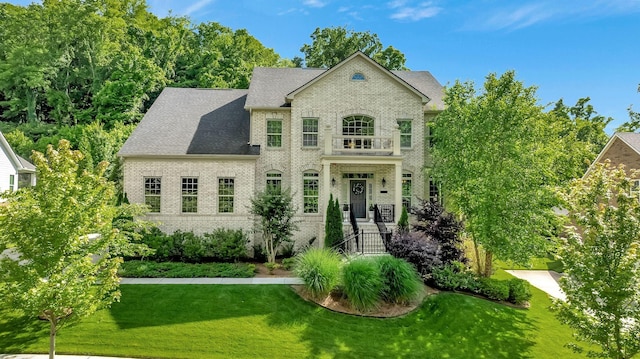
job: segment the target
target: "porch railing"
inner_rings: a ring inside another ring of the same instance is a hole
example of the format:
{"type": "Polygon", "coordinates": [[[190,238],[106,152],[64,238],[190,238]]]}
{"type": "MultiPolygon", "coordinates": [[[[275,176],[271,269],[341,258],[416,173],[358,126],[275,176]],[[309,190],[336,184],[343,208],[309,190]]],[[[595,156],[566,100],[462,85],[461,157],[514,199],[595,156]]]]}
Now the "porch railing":
{"type": "Polygon", "coordinates": [[[400,133],[399,129],[394,129],[391,136],[367,136],[337,135],[332,133],[333,131],[329,126],[325,130],[324,150],[325,155],[342,154],[359,154],[382,155],[400,155],[400,133]]]}
{"type": "Polygon", "coordinates": [[[346,236],[343,241],[333,246],[332,248],[340,253],[347,254],[377,254],[386,253],[386,243],[381,233],[375,232],[365,232],[361,229],[360,231],[346,236]]]}

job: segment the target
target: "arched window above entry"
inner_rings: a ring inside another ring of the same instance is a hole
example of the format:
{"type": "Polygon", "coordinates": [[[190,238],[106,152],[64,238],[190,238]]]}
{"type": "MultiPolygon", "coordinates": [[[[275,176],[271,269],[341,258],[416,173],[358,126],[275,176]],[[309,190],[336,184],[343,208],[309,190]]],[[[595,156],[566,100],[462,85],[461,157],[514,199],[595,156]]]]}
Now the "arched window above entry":
{"type": "Polygon", "coordinates": [[[351,80],[356,81],[362,81],[366,80],[366,79],[363,73],[357,72],[352,75],[351,80]]]}

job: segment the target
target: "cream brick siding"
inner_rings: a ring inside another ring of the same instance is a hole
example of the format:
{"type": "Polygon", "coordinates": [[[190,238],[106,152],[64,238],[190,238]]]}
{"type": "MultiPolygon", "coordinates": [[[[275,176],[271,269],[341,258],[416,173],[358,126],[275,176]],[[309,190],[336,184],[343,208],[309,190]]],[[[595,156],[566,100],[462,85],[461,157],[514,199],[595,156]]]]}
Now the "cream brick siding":
{"type": "Polygon", "coordinates": [[[131,203],[144,203],[144,177],[161,177],[161,212],[148,214],[148,219],[159,223],[162,230],[171,233],[178,229],[200,233],[208,232],[220,227],[246,230],[251,232],[253,223],[248,209],[249,199],[254,195],[255,175],[255,160],[232,160],[183,158],[173,159],[127,158],[124,165],[124,189],[131,203]],[[198,213],[181,213],[181,177],[198,177],[198,213]],[[218,213],[218,178],[234,178],[234,213],[218,213]]]}
{"type": "Polygon", "coordinates": [[[636,151],[631,148],[620,139],[617,137],[608,149],[607,152],[602,155],[599,162],[603,162],[607,159],[611,161],[611,166],[617,166],[621,164],[624,164],[627,170],[636,169],[640,169],[640,155],[636,151]]]}

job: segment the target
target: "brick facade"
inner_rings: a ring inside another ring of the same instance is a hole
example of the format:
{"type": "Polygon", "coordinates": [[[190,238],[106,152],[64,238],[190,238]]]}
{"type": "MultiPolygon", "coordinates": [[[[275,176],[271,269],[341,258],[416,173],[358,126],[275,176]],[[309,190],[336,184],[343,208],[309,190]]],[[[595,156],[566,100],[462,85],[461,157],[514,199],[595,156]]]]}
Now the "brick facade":
{"type": "Polygon", "coordinates": [[[161,213],[149,215],[149,219],[159,221],[163,230],[170,232],[180,229],[202,233],[217,227],[252,229],[253,221],[248,212],[249,200],[255,193],[266,189],[267,173],[281,173],[283,187],[291,189],[298,212],[299,231],[295,233],[296,247],[305,244],[313,237],[317,238],[316,245],[322,245],[324,233],[324,217],[330,193],[343,204],[349,202],[351,192],[349,175],[367,174],[366,182],[367,204],[390,204],[395,206],[395,223],[401,212],[403,175],[411,175],[412,201],[428,197],[428,180],[423,174],[425,165],[428,161],[428,148],[425,144],[426,122],[435,116],[435,112],[425,112],[425,99],[420,93],[364,56],[355,56],[293,93],[290,106],[276,109],[250,109],[250,146],[260,146],[260,156],[243,160],[240,156],[226,159],[218,156],[162,158],[125,158],[124,175],[124,187],[130,201],[144,203],[144,177],[162,177],[161,213]],[[399,138],[397,120],[411,120],[411,146],[392,153],[341,153],[339,148],[327,154],[327,140],[340,144],[343,128],[343,118],[363,115],[373,119],[374,136],[390,143],[399,138]],[[235,178],[235,209],[233,214],[217,213],[217,180],[220,176],[235,178]],[[303,176],[305,172],[318,173],[319,195],[318,213],[303,213],[303,176]],[[181,189],[180,182],[182,177],[198,177],[198,213],[181,213],[181,189]],[[305,118],[318,119],[317,146],[304,146],[302,125],[305,118]],[[270,119],[282,122],[282,146],[275,148],[267,146],[267,123],[270,119]],[[355,80],[351,77],[356,73],[364,75],[364,80],[355,80]]]}

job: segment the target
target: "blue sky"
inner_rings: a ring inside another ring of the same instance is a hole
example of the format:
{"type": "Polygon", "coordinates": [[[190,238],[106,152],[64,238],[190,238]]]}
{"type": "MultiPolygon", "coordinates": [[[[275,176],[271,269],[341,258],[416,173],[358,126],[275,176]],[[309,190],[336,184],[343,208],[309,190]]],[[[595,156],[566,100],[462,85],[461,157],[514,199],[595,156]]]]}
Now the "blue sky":
{"type": "MultiPolygon", "coordinates": [[[[634,110],[640,110],[640,95],[637,91],[640,80],[640,0],[526,0],[520,1],[492,0],[460,1],[435,0],[431,1],[412,0],[365,1],[333,0],[147,0],[151,11],[161,17],[169,14],[189,16],[194,23],[213,21],[234,29],[244,28],[265,45],[284,57],[302,56],[299,50],[303,44],[311,42],[310,35],[317,27],[345,26],[356,31],[369,31],[378,35],[384,46],[392,46],[405,53],[409,69],[430,71],[443,85],[452,84],[455,80],[474,81],[477,87],[483,83],[486,75],[492,72],[500,74],[508,70],[515,70],[518,78],[528,86],[537,85],[540,103],[545,105],[563,98],[566,104],[573,105],[579,98],[588,96],[597,112],[615,119],[608,129],[608,133],[628,119],[627,108],[634,103],[634,110]]],[[[27,0],[10,1],[21,5],[32,1],[27,0]]]]}

